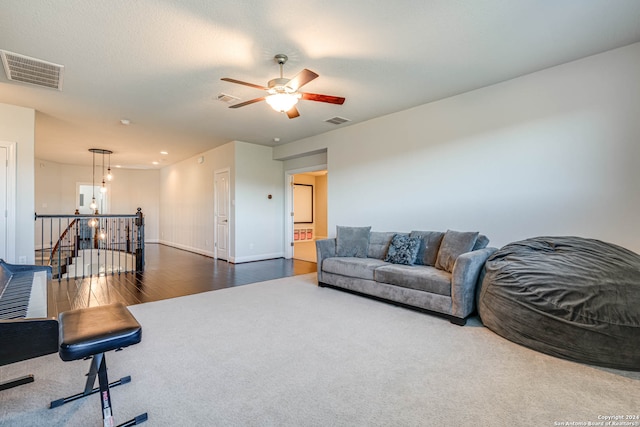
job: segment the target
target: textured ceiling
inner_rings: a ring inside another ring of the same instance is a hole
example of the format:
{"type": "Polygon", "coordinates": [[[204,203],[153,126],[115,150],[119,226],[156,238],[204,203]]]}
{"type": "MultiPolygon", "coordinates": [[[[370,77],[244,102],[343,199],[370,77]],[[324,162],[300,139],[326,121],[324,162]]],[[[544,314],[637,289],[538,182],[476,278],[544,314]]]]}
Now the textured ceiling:
{"type": "Polygon", "coordinates": [[[562,63],[640,41],[640,0],[467,0],[425,0],[389,2],[323,0],[319,1],[206,0],[2,0],[0,7],[0,48],[65,66],[62,92],[9,81],[0,71],[0,102],[36,109],[36,157],[68,164],[91,164],[90,147],[113,149],[112,163],[126,167],[145,168],[168,165],[233,140],[269,145],[286,143],[520,76],[562,63]],[[346,97],[344,106],[301,100],[298,119],[290,119],[261,102],[234,110],[216,99],[221,92],[240,98],[239,102],[262,96],[261,90],[220,81],[223,76],[263,85],[280,73],[272,57],[280,52],[290,56],[283,72],[287,78],[307,67],[321,76],[304,87],[305,91],[346,97]],[[352,121],[338,126],[324,121],[337,115],[352,121]],[[132,122],[128,127],[119,123],[124,117],[132,122]]]}

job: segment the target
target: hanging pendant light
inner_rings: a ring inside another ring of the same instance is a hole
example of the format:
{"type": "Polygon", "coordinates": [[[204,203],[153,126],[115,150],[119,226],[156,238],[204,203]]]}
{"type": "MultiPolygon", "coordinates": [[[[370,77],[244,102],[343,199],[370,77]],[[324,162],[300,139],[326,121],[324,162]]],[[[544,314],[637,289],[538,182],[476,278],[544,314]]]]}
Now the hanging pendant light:
{"type": "Polygon", "coordinates": [[[92,210],[92,211],[96,209],[97,205],[95,197],[95,153],[96,153],[95,149],[91,149],[88,151],[92,152],[92,198],[91,202],[89,206],[92,210]]]}
{"type": "Polygon", "coordinates": [[[104,160],[105,152],[107,150],[103,150],[102,153],[102,176],[103,176],[102,180],[102,184],[100,190],[103,194],[107,192],[107,190],[105,182],[105,178],[104,169],[105,164],[104,160]]]}
{"type": "Polygon", "coordinates": [[[107,176],[106,174],[107,181],[112,181],[113,177],[112,173],[111,172],[110,162],[111,152],[109,152],[108,155],[108,163],[107,176]]]}
{"type": "MultiPolygon", "coordinates": [[[[110,169],[110,156],[113,151],[104,149],[96,148],[92,148],[88,150],[92,153],[92,198],[91,202],[89,206],[91,209],[94,215],[98,215],[98,205],[95,196],[95,157],[96,153],[102,155],[102,180],[100,190],[102,194],[107,193],[106,180],[110,180],[109,176],[111,176],[110,169]],[[109,164],[108,173],[109,174],[105,175],[105,155],[109,155],[109,164]]],[[[90,219],[88,224],[92,227],[97,227],[99,222],[98,222],[97,218],[90,219]]],[[[103,196],[100,200],[104,200],[103,196]]]]}

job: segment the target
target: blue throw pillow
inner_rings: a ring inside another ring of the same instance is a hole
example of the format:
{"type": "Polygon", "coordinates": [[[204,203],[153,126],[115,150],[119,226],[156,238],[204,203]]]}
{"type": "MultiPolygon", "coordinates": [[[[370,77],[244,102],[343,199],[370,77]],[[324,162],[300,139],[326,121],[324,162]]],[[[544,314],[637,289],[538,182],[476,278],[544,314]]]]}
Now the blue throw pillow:
{"type": "Polygon", "coordinates": [[[397,234],[393,238],[384,261],[396,264],[413,265],[416,261],[417,256],[420,245],[420,237],[412,237],[402,234],[397,234]]]}

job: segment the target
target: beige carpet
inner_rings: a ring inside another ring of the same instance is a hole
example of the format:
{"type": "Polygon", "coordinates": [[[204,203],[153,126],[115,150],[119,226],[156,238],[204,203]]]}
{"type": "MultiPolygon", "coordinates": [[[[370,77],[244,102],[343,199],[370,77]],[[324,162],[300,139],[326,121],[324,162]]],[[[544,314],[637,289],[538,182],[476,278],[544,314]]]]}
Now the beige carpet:
{"type": "MultiPolygon", "coordinates": [[[[143,342],[121,352],[106,354],[111,381],[130,373],[133,382],[113,389],[112,400],[117,424],[147,410],[150,426],[556,426],[600,421],[603,416],[640,414],[640,374],[596,368],[546,356],[504,340],[472,320],[465,328],[453,325],[446,320],[315,285],[315,274],[310,274],[139,305],[130,308],[143,326],[143,342]]],[[[0,426],[100,426],[101,420],[97,394],[55,409],[48,409],[49,401],[81,391],[89,361],[62,362],[56,354],[0,367],[0,380],[33,372],[37,382],[0,393],[0,426]]]]}

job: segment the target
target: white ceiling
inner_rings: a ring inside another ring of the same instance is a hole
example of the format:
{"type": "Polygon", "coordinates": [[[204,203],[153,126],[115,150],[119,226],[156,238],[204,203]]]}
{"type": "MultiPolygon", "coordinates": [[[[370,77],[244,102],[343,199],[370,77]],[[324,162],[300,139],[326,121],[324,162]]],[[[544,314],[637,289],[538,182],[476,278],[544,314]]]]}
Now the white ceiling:
{"type": "Polygon", "coordinates": [[[0,71],[0,102],[33,108],[36,112],[36,157],[67,164],[92,164],[88,149],[94,147],[113,150],[112,163],[134,168],[162,167],[234,140],[273,146],[304,138],[523,75],[562,63],[640,41],[640,0],[400,0],[395,2],[363,0],[290,1],[286,0],[2,0],[0,7],[0,49],[66,66],[62,92],[8,81],[4,72],[0,71]],[[223,76],[263,85],[280,73],[272,57],[280,52],[290,56],[283,73],[290,78],[305,67],[321,76],[304,87],[304,91],[346,97],[344,106],[302,100],[298,107],[301,116],[292,120],[261,102],[233,110],[216,98],[221,93],[233,95],[243,101],[262,96],[261,90],[220,81],[223,76]],[[337,126],[324,121],[335,116],[349,118],[349,123],[337,126]],[[124,127],[119,120],[128,118],[132,124],[124,127]]]}

